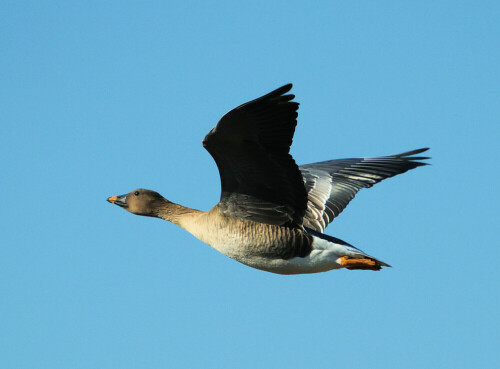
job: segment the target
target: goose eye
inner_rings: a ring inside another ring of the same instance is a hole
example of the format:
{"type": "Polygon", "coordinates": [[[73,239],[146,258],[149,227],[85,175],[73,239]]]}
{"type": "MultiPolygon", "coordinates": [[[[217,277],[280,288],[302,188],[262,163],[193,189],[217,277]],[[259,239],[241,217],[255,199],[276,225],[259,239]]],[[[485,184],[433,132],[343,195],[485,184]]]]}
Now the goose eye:
{"type": "Polygon", "coordinates": [[[139,194],[138,190],[137,192],[136,190],[134,193],[135,196],[138,196],[139,194]]]}

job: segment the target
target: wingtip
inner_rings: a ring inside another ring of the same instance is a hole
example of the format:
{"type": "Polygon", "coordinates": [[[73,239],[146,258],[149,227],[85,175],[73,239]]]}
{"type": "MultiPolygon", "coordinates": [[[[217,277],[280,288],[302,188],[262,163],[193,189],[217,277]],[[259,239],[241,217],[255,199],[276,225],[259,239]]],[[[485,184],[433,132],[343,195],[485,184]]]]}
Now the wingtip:
{"type": "Polygon", "coordinates": [[[423,148],[415,150],[414,151],[412,154],[412,155],[417,154],[419,154],[427,151],[431,148],[427,147],[425,148],[423,148]]]}
{"type": "Polygon", "coordinates": [[[406,152],[396,155],[395,156],[401,157],[405,157],[412,156],[418,154],[419,154],[428,150],[430,149],[428,148],[421,148],[419,149],[418,149],[406,152]]]}
{"type": "Polygon", "coordinates": [[[291,82],[280,87],[271,93],[275,93],[279,95],[282,95],[288,92],[292,89],[293,85],[291,82]]]}
{"type": "Polygon", "coordinates": [[[395,156],[395,157],[405,159],[410,161],[418,166],[429,165],[429,163],[422,162],[418,162],[418,160],[427,160],[431,159],[431,157],[423,156],[413,156],[422,153],[430,149],[428,148],[420,148],[422,149],[418,149],[406,152],[396,155],[395,156]]]}

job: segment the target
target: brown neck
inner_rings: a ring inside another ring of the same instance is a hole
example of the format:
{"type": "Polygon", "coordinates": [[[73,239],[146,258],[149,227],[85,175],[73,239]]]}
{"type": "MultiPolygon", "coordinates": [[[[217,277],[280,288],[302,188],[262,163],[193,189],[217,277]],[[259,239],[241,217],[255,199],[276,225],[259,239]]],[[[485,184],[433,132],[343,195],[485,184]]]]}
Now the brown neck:
{"type": "Polygon", "coordinates": [[[166,220],[184,228],[183,224],[188,221],[195,217],[199,215],[204,212],[198,210],[189,208],[169,201],[165,200],[156,208],[155,215],[157,217],[166,220]]]}

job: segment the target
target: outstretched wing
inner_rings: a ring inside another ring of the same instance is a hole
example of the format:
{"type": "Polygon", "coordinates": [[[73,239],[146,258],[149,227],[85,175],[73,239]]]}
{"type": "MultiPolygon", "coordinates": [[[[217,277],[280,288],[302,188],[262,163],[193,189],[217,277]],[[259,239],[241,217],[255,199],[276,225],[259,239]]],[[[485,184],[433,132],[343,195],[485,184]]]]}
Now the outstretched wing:
{"type": "Polygon", "coordinates": [[[333,160],[299,166],[308,194],[307,210],[303,222],[304,226],[322,233],[331,221],[340,214],[360,189],[370,187],[385,179],[426,164],[417,160],[430,159],[426,157],[417,157],[413,156],[429,149],[425,148],[396,155],[382,157],[333,160]]]}
{"type": "Polygon", "coordinates": [[[213,157],[218,167],[221,180],[221,198],[218,206],[224,215],[252,220],[257,222],[280,225],[301,225],[307,206],[307,196],[301,172],[289,152],[296,124],[298,102],[291,102],[295,95],[285,95],[293,86],[288,84],[266,95],[242,105],[228,112],[206,136],[203,141],[203,145],[213,157]]]}

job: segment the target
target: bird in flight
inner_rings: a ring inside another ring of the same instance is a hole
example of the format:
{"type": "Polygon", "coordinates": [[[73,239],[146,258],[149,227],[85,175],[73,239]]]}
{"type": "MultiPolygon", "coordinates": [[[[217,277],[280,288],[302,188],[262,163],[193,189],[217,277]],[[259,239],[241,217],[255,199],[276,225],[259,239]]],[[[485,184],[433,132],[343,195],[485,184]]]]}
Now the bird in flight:
{"type": "Polygon", "coordinates": [[[292,101],[296,96],[288,94],[293,84],[287,84],[259,98],[241,105],[225,114],[203,140],[203,145],[217,163],[221,182],[221,195],[219,203],[207,212],[193,209],[169,201],[155,191],[144,189],[137,189],[125,195],[108,197],[108,201],[134,214],[160,218],[176,224],[207,244],[231,258],[256,269],[279,274],[293,274],[314,273],[343,268],[354,270],[378,270],[389,265],[346,242],[323,233],[325,229],[344,209],[360,189],[370,187],[385,179],[427,164],[420,161],[430,158],[414,156],[428,150],[424,148],[390,156],[331,160],[298,166],[289,152],[297,122],[299,103],[292,101]]]}

